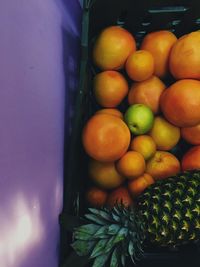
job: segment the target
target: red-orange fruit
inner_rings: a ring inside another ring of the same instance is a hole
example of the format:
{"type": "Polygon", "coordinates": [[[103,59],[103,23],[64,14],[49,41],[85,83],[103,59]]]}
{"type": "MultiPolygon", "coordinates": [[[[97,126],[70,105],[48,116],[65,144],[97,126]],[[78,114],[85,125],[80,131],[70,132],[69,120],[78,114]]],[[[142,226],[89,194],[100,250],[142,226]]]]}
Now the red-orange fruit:
{"type": "Polygon", "coordinates": [[[176,126],[181,127],[187,127],[194,126],[200,123],[200,81],[195,80],[191,79],[185,79],[176,82],[170,86],[167,90],[165,90],[161,96],[160,104],[165,117],[167,120],[176,126]]]}
{"type": "Polygon", "coordinates": [[[195,146],[188,150],[187,153],[183,156],[181,164],[182,165],[182,169],[183,171],[188,170],[200,169],[200,146],[195,146]]]}
{"type": "Polygon", "coordinates": [[[87,154],[91,157],[99,161],[106,162],[112,162],[117,160],[123,156],[127,150],[129,146],[131,137],[130,132],[127,126],[124,121],[116,116],[105,114],[96,114],[89,119],[85,126],[83,130],[82,137],[83,145],[87,154]]]}
{"type": "Polygon", "coordinates": [[[183,36],[180,38],[178,40],[174,45],[171,50],[169,61],[170,70],[173,76],[177,79],[184,79],[189,78],[196,79],[200,79],[200,31],[195,31],[197,32],[192,32],[183,36]]]}

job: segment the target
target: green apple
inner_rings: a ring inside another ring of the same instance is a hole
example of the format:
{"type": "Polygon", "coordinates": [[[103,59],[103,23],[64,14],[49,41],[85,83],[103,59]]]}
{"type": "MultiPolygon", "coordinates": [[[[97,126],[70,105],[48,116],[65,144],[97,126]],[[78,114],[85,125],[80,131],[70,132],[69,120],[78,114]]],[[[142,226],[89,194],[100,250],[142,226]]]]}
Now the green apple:
{"type": "Polygon", "coordinates": [[[134,104],[129,107],[125,113],[124,118],[124,120],[132,133],[135,135],[139,135],[147,133],[152,127],[153,125],[154,120],[154,116],[152,111],[148,106],[141,104],[134,104]]]}

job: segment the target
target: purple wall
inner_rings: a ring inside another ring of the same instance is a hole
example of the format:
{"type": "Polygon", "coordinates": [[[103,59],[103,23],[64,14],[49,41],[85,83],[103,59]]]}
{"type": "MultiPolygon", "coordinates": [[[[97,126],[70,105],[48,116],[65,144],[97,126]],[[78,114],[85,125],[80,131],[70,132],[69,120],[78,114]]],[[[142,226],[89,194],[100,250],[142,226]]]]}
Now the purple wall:
{"type": "Polygon", "coordinates": [[[64,104],[67,103],[67,114],[69,114],[71,95],[77,84],[77,78],[79,46],[79,40],[81,9],[78,0],[47,0],[20,0],[16,1],[6,0],[0,0],[0,7],[0,267],[58,267],[58,246],[59,236],[58,215],[62,207],[63,165],[64,113],[64,104]]]}

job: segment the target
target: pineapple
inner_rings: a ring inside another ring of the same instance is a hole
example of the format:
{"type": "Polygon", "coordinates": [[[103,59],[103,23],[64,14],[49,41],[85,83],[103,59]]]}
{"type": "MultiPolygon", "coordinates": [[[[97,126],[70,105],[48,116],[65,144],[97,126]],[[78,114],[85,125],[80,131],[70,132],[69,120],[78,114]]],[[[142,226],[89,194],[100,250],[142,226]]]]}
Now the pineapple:
{"type": "Polygon", "coordinates": [[[160,246],[178,246],[187,243],[197,241],[200,237],[200,171],[196,170],[184,172],[164,180],[160,180],[146,189],[143,194],[139,197],[137,206],[126,208],[122,204],[118,204],[112,209],[105,208],[97,209],[90,208],[90,213],[85,215],[89,223],[76,228],[74,232],[74,237],[75,241],[72,245],[78,255],[87,256],[94,260],[93,267],[103,267],[108,262],[110,267],[125,266],[126,258],[130,257],[133,262],[141,258],[143,254],[144,241],[149,241],[154,244],[160,246]]]}

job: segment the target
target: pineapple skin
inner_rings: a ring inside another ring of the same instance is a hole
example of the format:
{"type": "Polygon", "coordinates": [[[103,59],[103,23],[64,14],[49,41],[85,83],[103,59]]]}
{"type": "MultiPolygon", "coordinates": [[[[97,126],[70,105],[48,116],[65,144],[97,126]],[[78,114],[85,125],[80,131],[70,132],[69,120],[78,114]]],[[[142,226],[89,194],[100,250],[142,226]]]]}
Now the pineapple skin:
{"type": "Polygon", "coordinates": [[[191,242],[198,241],[200,237],[200,171],[194,170],[195,171],[190,171],[179,174],[164,180],[159,181],[147,188],[143,194],[138,198],[138,208],[137,210],[139,218],[143,225],[147,241],[159,246],[176,246],[191,242]]]}

